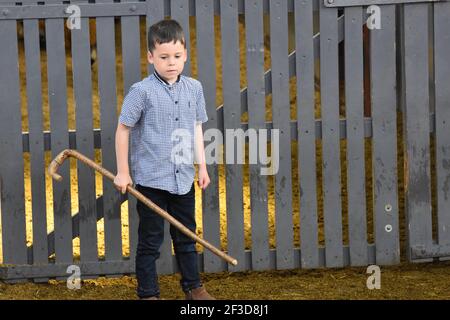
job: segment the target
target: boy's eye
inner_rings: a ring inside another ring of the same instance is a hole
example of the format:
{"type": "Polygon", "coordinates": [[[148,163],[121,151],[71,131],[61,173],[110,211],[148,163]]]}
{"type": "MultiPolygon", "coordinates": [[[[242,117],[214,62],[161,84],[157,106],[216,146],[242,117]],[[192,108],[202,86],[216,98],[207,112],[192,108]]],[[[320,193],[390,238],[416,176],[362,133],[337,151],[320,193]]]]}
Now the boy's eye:
{"type": "MultiPolygon", "coordinates": [[[[167,56],[160,57],[162,58],[160,59],[164,60],[168,58],[167,56]]],[[[181,55],[178,55],[174,57],[177,59],[181,58],[181,55]]]]}

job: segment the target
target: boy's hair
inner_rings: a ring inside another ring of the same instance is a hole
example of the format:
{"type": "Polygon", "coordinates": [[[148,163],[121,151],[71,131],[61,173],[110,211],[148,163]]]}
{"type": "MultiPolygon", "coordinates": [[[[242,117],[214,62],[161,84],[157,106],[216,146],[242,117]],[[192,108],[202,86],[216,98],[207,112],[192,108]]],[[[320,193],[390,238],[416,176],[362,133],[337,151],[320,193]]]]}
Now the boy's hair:
{"type": "Polygon", "coordinates": [[[183,30],[179,23],[176,20],[168,19],[166,20],[162,20],[150,26],[148,33],[148,50],[153,53],[156,43],[160,44],[180,41],[186,49],[185,39],[183,30]]]}

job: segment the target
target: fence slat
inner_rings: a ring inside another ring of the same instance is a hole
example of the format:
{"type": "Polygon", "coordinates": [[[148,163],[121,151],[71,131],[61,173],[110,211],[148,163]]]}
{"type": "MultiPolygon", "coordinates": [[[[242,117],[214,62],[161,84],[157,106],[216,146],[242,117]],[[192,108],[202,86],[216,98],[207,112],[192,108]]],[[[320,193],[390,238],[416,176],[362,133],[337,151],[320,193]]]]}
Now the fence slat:
{"type": "Polygon", "coordinates": [[[2,42],[0,49],[0,99],[2,103],[0,121],[0,148],[2,152],[0,159],[0,191],[1,195],[3,264],[27,264],[27,259],[24,190],[24,167],[21,140],[21,116],[20,89],[18,62],[18,50],[16,21],[0,21],[0,38],[2,42]]]}
{"type": "MultiPolygon", "coordinates": [[[[102,165],[112,172],[116,172],[115,142],[115,132],[117,124],[117,113],[116,82],[115,28],[114,18],[110,17],[100,17],[96,19],[96,37],[98,72],[98,83],[100,103],[100,112],[102,165]]],[[[120,194],[115,188],[113,184],[107,178],[103,177],[103,209],[104,225],[105,247],[105,256],[106,260],[119,260],[122,256],[121,210],[120,194]]],[[[112,3],[112,0],[100,0],[104,2],[112,3]]]]}
{"type": "Polygon", "coordinates": [[[429,118],[428,43],[428,5],[422,4],[404,6],[404,30],[405,55],[404,59],[405,73],[405,94],[406,102],[404,114],[405,122],[405,138],[406,146],[405,150],[406,170],[406,212],[408,220],[410,246],[421,245],[431,245],[432,241],[431,201],[430,152],[429,118]]]}
{"type": "MultiPolygon", "coordinates": [[[[245,1],[246,42],[247,48],[246,56],[247,62],[248,120],[248,127],[255,130],[266,129],[265,122],[265,114],[260,110],[265,104],[264,57],[263,10],[263,6],[261,2],[257,0],[245,1]]],[[[268,209],[267,178],[261,175],[261,166],[258,162],[257,164],[249,164],[250,184],[251,222],[252,246],[251,250],[252,254],[252,270],[266,270],[270,268],[269,242],[268,221],[268,209]]]]}
{"type": "Polygon", "coordinates": [[[450,82],[450,65],[448,62],[448,54],[450,51],[450,21],[448,18],[450,15],[450,3],[438,3],[434,5],[434,34],[435,49],[434,53],[435,69],[435,90],[436,102],[435,106],[436,122],[436,159],[437,181],[437,193],[438,243],[441,245],[450,245],[450,212],[448,209],[450,206],[449,192],[447,187],[450,176],[449,168],[448,164],[450,160],[450,110],[448,106],[450,102],[450,90],[447,89],[450,82]]]}
{"type": "Polygon", "coordinates": [[[337,9],[325,8],[322,2],[319,13],[320,19],[320,73],[321,95],[322,137],[323,175],[324,221],[325,227],[326,267],[343,267],[342,230],[341,189],[340,165],[339,114],[339,86],[338,63],[338,36],[337,9]]]}
{"type": "Polygon", "coordinates": [[[352,266],[368,265],[367,238],[367,231],[365,191],[365,159],[364,136],[364,98],[363,94],[364,88],[363,45],[363,34],[362,30],[363,20],[363,12],[361,7],[345,8],[345,86],[346,108],[347,132],[347,168],[348,212],[349,243],[350,251],[350,262],[352,266]]]}
{"type": "MultiPolygon", "coordinates": [[[[66,58],[64,34],[64,29],[66,26],[63,19],[46,19],[45,23],[46,39],[49,106],[50,110],[50,124],[52,135],[51,144],[52,158],[56,157],[60,152],[69,147],[68,126],[67,93],[66,66],[66,58]]],[[[57,263],[63,263],[72,262],[73,258],[72,235],[71,204],[70,175],[69,167],[70,163],[69,160],[58,170],[63,179],[60,183],[52,179],[53,187],[54,229],[55,233],[55,255],[57,263]]]]}
{"type": "MultiPolygon", "coordinates": [[[[89,158],[94,160],[94,144],[92,132],[93,128],[92,95],[90,42],[89,25],[89,18],[80,18],[80,29],[72,29],[71,33],[72,47],[72,57],[73,85],[76,110],[77,144],[77,150],[89,158]]],[[[94,261],[98,260],[97,242],[97,225],[95,178],[95,172],[90,168],[78,162],[77,166],[78,178],[79,219],[80,241],[80,257],[81,261],[94,261]]]]}
{"type": "Polygon", "coordinates": [[[42,103],[41,68],[40,59],[39,32],[38,19],[34,20],[24,20],[24,39],[26,66],[26,82],[28,114],[30,149],[31,193],[32,201],[33,250],[33,264],[48,263],[47,225],[46,206],[45,162],[43,128],[42,103]]]}
{"type": "MultiPolygon", "coordinates": [[[[277,261],[277,269],[289,269],[294,267],[293,236],[293,221],[291,172],[290,115],[289,83],[288,46],[287,1],[282,1],[278,2],[270,1],[270,37],[272,80],[272,116],[274,129],[279,129],[279,137],[280,141],[286,141],[289,143],[279,143],[279,169],[275,176],[275,210],[277,261]]],[[[272,161],[278,155],[271,153],[272,161]]],[[[271,146],[279,142],[272,142],[271,146]]]]}
{"type": "MultiPolygon", "coordinates": [[[[122,60],[123,66],[123,87],[124,97],[128,92],[131,85],[141,80],[140,59],[140,37],[139,16],[132,16],[130,17],[121,17],[122,60]]],[[[134,260],[136,253],[138,236],[137,238],[139,220],[136,206],[137,204],[137,199],[131,196],[128,200],[129,238],[130,260],[134,260]]],[[[161,255],[162,260],[167,261],[166,255],[161,255]]],[[[165,252],[166,247],[163,247],[161,252],[165,252]]],[[[166,270],[164,266],[161,270],[161,271],[166,270]]],[[[127,2],[131,0],[123,0],[127,2]]],[[[130,152],[129,153],[129,160],[130,158],[130,152]]]]}
{"type": "MultiPolygon", "coordinates": [[[[221,28],[223,89],[224,121],[224,129],[240,129],[240,83],[239,64],[240,66],[238,27],[239,29],[237,0],[225,0],[221,2],[221,28]]],[[[224,136],[225,140],[225,159],[230,158],[229,151],[234,155],[232,163],[225,162],[226,174],[226,198],[228,253],[239,261],[245,261],[243,194],[242,189],[243,187],[242,166],[238,164],[244,162],[239,159],[236,161],[236,155],[242,151],[242,143],[246,140],[235,139],[233,134],[229,138],[225,132],[224,136]]],[[[246,265],[242,263],[235,266],[229,266],[229,271],[243,271],[246,265]]]]}
{"type": "Polygon", "coordinates": [[[191,66],[190,43],[190,35],[189,12],[189,0],[171,0],[171,17],[179,22],[181,26],[185,32],[185,40],[188,57],[184,66],[183,74],[187,76],[191,76],[191,66]]]}
{"type": "Polygon", "coordinates": [[[373,131],[373,164],[375,239],[376,247],[376,264],[390,264],[398,262],[400,258],[399,243],[397,184],[397,161],[396,96],[395,88],[396,82],[396,72],[395,65],[396,61],[395,42],[395,6],[391,5],[381,6],[382,29],[376,29],[371,32],[371,88],[373,131]],[[391,226],[391,232],[386,232],[386,226],[391,226]]]}
{"type": "MultiPolygon", "coordinates": [[[[149,27],[155,23],[156,23],[161,20],[164,19],[164,2],[159,0],[147,0],[147,6],[146,27],[146,32],[147,34],[146,39],[148,39],[148,31],[149,27]]],[[[154,69],[153,65],[149,63],[148,64],[148,69],[147,67],[148,73],[149,75],[153,73],[154,69]]],[[[147,49],[148,51],[148,47],[147,45],[147,49]]]]}
{"type": "MultiPolygon", "coordinates": [[[[206,0],[196,0],[197,47],[198,73],[198,79],[202,83],[206,104],[206,108],[208,120],[203,126],[204,131],[210,128],[217,128],[216,97],[216,73],[215,58],[214,35],[214,11],[213,2],[206,0]]],[[[202,197],[203,233],[205,239],[215,246],[220,247],[220,217],[219,204],[218,181],[219,177],[217,164],[206,165],[211,182],[208,188],[203,192],[202,197]]],[[[204,267],[206,272],[216,272],[222,270],[222,263],[219,258],[207,250],[204,250],[204,267]]]]}
{"type": "Polygon", "coordinates": [[[314,83],[314,54],[313,31],[313,7],[311,1],[299,1],[295,3],[296,64],[296,74],[301,76],[297,77],[297,112],[298,134],[298,155],[300,202],[300,228],[301,266],[304,268],[314,268],[319,266],[318,232],[317,213],[316,178],[315,124],[315,105],[314,96],[315,92],[314,83]]]}

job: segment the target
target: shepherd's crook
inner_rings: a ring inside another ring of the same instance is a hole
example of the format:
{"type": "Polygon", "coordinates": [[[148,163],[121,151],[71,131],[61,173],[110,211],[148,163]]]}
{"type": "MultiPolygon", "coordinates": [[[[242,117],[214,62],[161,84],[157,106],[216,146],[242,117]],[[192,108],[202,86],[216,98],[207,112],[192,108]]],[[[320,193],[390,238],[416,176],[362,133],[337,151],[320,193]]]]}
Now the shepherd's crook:
{"type": "MultiPolygon", "coordinates": [[[[131,186],[127,185],[127,191],[130,193],[178,229],[185,234],[229,263],[233,265],[237,265],[237,260],[231,257],[203,239],[198,236],[187,228],[181,223],[164,210],[155,204],[131,186]]],[[[74,157],[102,174],[112,181],[114,181],[114,175],[104,168],[80,153],[71,149],[65,149],[53,159],[48,168],[49,172],[54,179],[58,181],[62,181],[62,177],[57,172],[58,168],[64,162],[67,157],[74,157]]]]}

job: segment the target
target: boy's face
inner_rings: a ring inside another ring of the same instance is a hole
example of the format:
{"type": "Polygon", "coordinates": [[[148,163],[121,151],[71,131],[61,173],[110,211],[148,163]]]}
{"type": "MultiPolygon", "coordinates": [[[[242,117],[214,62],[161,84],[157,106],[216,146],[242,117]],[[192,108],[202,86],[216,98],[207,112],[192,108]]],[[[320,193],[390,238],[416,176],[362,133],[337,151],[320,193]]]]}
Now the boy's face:
{"type": "Polygon", "coordinates": [[[148,62],[154,65],[154,67],[160,76],[161,75],[167,82],[172,83],[177,80],[179,74],[183,71],[184,65],[187,59],[187,51],[184,46],[180,41],[175,42],[177,43],[172,42],[160,44],[156,43],[153,52],[148,51],[148,62]]]}

